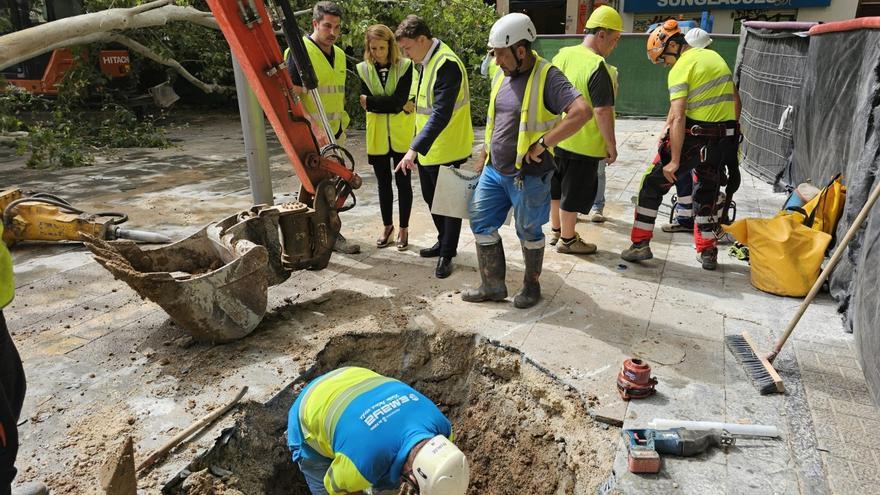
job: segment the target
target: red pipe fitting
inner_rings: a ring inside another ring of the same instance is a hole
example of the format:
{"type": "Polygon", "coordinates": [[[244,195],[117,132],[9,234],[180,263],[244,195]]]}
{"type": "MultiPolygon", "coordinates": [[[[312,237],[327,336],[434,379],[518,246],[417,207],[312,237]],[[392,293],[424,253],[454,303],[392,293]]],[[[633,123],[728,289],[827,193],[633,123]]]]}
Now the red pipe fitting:
{"type": "Polygon", "coordinates": [[[622,369],[618,375],[617,382],[618,391],[622,400],[628,400],[632,398],[642,398],[647,397],[655,393],[656,378],[651,377],[651,368],[647,363],[639,359],[628,359],[624,361],[622,369]]]}

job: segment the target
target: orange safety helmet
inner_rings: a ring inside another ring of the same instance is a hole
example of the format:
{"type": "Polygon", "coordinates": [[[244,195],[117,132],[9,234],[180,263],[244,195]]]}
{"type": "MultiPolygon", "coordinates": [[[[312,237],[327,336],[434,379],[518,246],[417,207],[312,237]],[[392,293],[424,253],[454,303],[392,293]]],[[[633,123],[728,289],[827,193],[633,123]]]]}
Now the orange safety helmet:
{"type": "Polygon", "coordinates": [[[676,20],[672,19],[668,19],[662,24],[654,29],[649,35],[647,42],[647,56],[652,63],[657,64],[662,62],[663,56],[666,52],[666,48],[670,39],[677,35],[681,35],[681,31],[676,20]]]}

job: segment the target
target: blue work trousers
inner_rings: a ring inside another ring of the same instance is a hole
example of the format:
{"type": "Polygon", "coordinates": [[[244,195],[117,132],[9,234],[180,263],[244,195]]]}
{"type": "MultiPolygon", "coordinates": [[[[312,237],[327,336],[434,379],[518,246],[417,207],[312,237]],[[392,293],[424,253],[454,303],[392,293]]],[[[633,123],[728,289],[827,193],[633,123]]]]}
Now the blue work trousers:
{"type": "Polygon", "coordinates": [[[516,183],[515,177],[500,174],[490,162],[484,167],[470,205],[470,224],[477,243],[481,245],[491,245],[501,240],[498,230],[504,223],[512,205],[514,209],[514,216],[517,235],[526,249],[535,249],[544,248],[545,238],[542,227],[549,221],[550,203],[550,182],[553,171],[548,172],[542,176],[522,176],[521,189],[516,183]]]}

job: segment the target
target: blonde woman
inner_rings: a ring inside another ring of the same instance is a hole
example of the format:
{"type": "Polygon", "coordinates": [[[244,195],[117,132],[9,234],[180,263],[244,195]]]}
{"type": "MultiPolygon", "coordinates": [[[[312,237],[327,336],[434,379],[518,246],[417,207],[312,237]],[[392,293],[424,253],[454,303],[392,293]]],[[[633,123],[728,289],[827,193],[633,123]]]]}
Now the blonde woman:
{"type": "Polygon", "coordinates": [[[361,87],[360,104],[366,111],[366,135],[368,162],[373,166],[378,185],[381,212],[384,226],[383,232],[376,242],[377,247],[382,248],[391,245],[394,228],[392,211],[393,193],[391,183],[393,174],[398,194],[400,231],[397,238],[397,249],[403,251],[408,247],[408,226],[413,198],[411,177],[402,171],[392,174],[392,169],[408,150],[414,131],[414,104],[411,100],[411,91],[413,76],[413,65],[410,60],[401,56],[393,33],[386,25],[377,24],[369,27],[365,34],[364,62],[357,64],[357,70],[362,82],[361,87]]]}

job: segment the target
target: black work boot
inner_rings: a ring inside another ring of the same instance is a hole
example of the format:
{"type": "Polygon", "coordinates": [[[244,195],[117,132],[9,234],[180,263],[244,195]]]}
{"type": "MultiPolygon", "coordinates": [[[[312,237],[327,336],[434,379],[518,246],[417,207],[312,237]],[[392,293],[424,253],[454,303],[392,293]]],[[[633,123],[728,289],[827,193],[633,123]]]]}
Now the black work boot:
{"type": "Polygon", "coordinates": [[[702,268],[706,270],[716,270],[717,266],[717,255],[718,251],[716,247],[706,248],[700,253],[698,258],[702,265],[702,268]]]}
{"type": "Polygon", "coordinates": [[[525,264],[524,283],[523,287],[516,295],[514,299],[514,306],[521,309],[529,308],[537,304],[541,297],[541,292],[539,278],[541,273],[544,253],[544,247],[536,249],[528,249],[524,247],[522,249],[525,264]]]}
{"type": "Polygon", "coordinates": [[[484,245],[476,244],[479,267],[482,283],[480,288],[463,290],[461,297],[464,302],[503,301],[507,296],[507,290],[505,282],[506,266],[505,255],[502,243],[500,241],[490,245],[484,245]]]}

